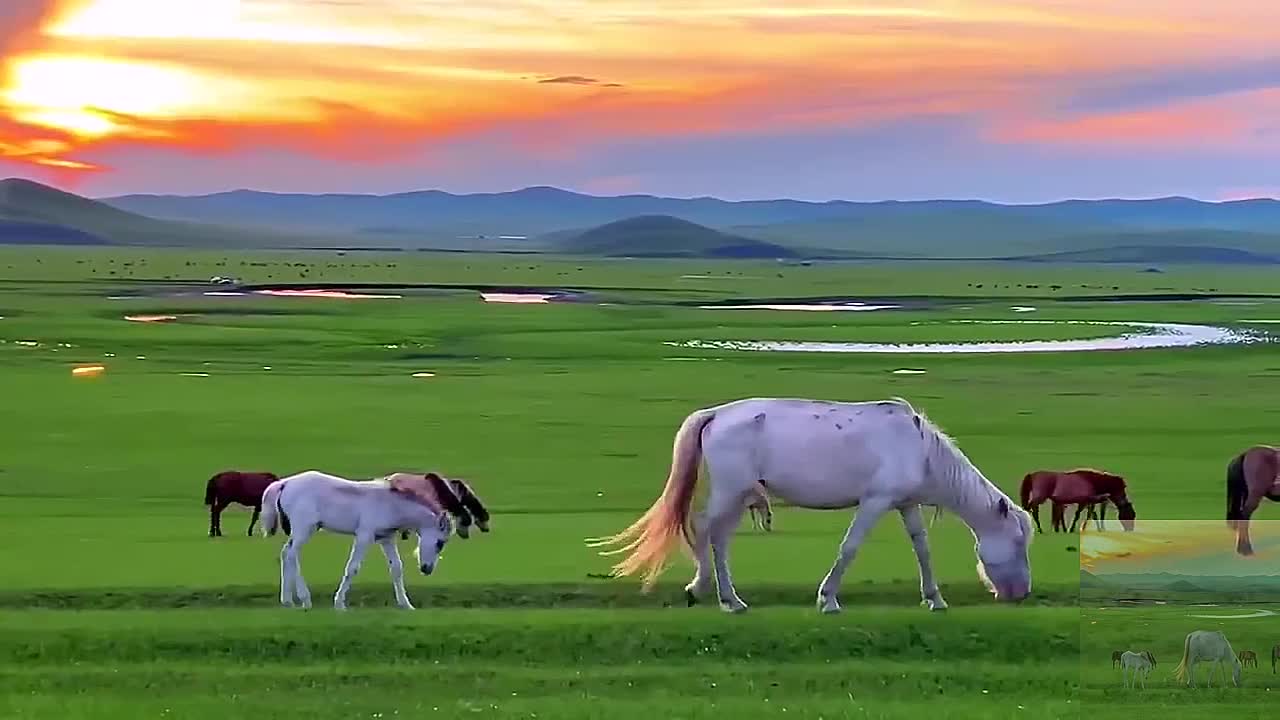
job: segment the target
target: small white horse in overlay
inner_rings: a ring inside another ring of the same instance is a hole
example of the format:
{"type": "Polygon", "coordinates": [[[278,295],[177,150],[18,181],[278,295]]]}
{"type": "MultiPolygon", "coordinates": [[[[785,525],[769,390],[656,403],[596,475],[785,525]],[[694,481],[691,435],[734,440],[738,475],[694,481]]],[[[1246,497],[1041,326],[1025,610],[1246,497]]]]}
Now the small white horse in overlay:
{"type": "MultiPolygon", "coordinates": [[[[285,477],[270,484],[263,493],[262,528],[264,535],[274,535],[280,525],[290,537],[281,550],[281,604],[292,608],[295,595],[303,608],[311,608],[311,596],[300,569],[299,554],[301,547],[320,529],[354,536],[351,552],[334,599],[334,609],[345,610],[347,593],[370,544],[376,543],[381,547],[389,565],[397,605],[404,609],[414,609],[404,588],[403,567],[395,541],[395,534],[403,528],[413,529],[417,535],[414,557],[424,575],[432,574],[453,529],[450,514],[406,493],[394,491],[386,478],[363,481],[354,481],[312,470],[285,477]]],[[[446,487],[436,492],[453,492],[446,487]]]]}
{"type": "Polygon", "coordinates": [[[1122,673],[1122,679],[1124,687],[1131,687],[1130,680],[1130,672],[1135,685],[1140,680],[1141,686],[1145,690],[1145,679],[1150,673],[1154,664],[1148,652],[1141,653],[1126,651],[1121,655],[1120,662],[1122,673]]]}
{"type": "Polygon", "coordinates": [[[675,436],[670,474],[662,494],[642,517],[614,537],[588,539],[588,546],[620,546],[600,554],[631,553],[613,567],[615,577],[644,571],[643,590],[650,590],[682,536],[693,554],[697,571],[685,591],[690,606],[710,590],[714,572],[721,609],[736,613],[748,609],[733,585],[728,563],[728,545],[748,497],[759,484],[793,506],[814,509],[858,508],[832,567],[817,588],[817,605],[823,613],[840,612],[837,595],[841,580],[872,526],[890,510],[897,510],[914,547],[919,569],[922,604],[935,611],[947,608],[934,579],[921,506],[946,507],[960,517],[974,534],[978,576],[999,601],[1021,601],[1030,594],[1032,582],[1028,554],[1033,535],[1030,515],[983,475],[945,434],[904,400],[859,402],[759,398],[740,400],[696,411],[685,419],[675,436]],[[704,453],[709,485],[706,508],[691,529],[691,505],[704,453]]]}
{"type": "Polygon", "coordinates": [[[1188,687],[1194,687],[1194,668],[1197,663],[1204,662],[1215,663],[1210,667],[1206,686],[1211,686],[1214,668],[1221,668],[1224,685],[1226,680],[1226,664],[1230,663],[1232,667],[1232,680],[1235,687],[1240,685],[1242,666],[1225,635],[1220,631],[1205,631],[1197,630],[1188,634],[1184,641],[1184,654],[1174,673],[1179,681],[1186,680],[1188,687]]]}

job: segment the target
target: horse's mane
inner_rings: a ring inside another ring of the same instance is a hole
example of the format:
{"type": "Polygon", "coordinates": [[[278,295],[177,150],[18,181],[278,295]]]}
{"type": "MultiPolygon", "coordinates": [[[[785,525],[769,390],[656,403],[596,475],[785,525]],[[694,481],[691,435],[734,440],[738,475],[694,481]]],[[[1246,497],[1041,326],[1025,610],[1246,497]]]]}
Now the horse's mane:
{"type": "MultiPolygon", "coordinates": [[[[1007,504],[1010,514],[1016,514],[1029,543],[1032,537],[1029,514],[984,475],[942,429],[921,412],[913,408],[904,400],[894,398],[912,412],[923,437],[927,443],[926,462],[935,479],[940,480],[960,506],[978,506],[984,503],[994,506],[1003,500],[1007,504]]],[[[942,509],[938,506],[935,510],[935,522],[942,509]]]]}

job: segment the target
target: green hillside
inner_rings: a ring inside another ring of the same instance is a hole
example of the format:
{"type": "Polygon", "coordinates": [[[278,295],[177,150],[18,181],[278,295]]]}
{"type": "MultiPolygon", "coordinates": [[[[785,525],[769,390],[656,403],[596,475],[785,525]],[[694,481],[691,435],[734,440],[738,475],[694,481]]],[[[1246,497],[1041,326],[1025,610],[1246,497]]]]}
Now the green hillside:
{"type": "Polygon", "coordinates": [[[554,241],[551,247],[558,251],[571,254],[642,257],[788,258],[797,256],[796,250],[776,244],[726,233],[674,217],[657,215],[630,218],[606,224],[578,233],[569,234],[554,241]]]}

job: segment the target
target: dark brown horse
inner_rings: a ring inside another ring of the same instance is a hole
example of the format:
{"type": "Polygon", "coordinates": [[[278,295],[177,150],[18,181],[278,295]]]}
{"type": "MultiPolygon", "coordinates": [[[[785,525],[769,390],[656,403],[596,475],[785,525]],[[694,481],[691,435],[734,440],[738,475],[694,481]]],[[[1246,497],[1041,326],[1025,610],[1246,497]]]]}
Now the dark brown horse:
{"type": "Polygon", "coordinates": [[[1237,553],[1244,556],[1253,555],[1248,526],[1250,518],[1264,499],[1280,502],[1280,449],[1264,445],[1255,445],[1234,457],[1228,465],[1227,474],[1227,509],[1226,518],[1228,525],[1234,529],[1237,537],[1237,553]]]}
{"type": "Polygon", "coordinates": [[[254,526],[259,518],[263,493],[268,485],[278,479],[277,475],[267,472],[222,471],[212,476],[207,482],[204,503],[210,507],[210,537],[219,537],[223,535],[220,525],[221,512],[233,502],[253,509],[247,534],[252,536],[254,526]]]}
{"type": "MultiPolygon", "coordinates": [[[[454,478],[445,479],[462,507],[449,506],[448,509],[458,522],[459,535],[463,535],[473,523],[484,533],[488,533],[490,529],[489,523],[491,515],[486,507],[466,481],[454,478]]],[[[402,540],[408,539],[409,534],[408,530],[402,530],[400,536],[402,540]]],[[[411,473],[417,475],[441,477],[435,473],[411,473]]]]}
{"type": "Polygon", "coordinates": [[[1020,490],[1022,508],[1031,512],[1036,524],[1038,532],[1042,532],[1038,514],[1038,506],[1047,500],[1053,503],[1053,530],[1067,531],[1063,510],[1067,505],[1078,505],[1077,510],[1069,532],[1075,532],[1081,514],[1086,508],[1098,503],[1110,502],[1116,506],[1121,523],[1126,531],[1132,531],[1136,514],[1132,504],[1128,498],[1125,480],[1121,476],[1089,468],[1079,468],[1069,471],[1037,470],[1024,476],[1020,490]]]}

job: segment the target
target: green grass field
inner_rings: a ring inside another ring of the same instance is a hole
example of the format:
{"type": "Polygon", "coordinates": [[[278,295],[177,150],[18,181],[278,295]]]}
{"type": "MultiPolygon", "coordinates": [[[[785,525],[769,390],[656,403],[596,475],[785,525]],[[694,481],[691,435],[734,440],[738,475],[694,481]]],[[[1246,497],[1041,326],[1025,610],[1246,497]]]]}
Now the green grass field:
{"type": "Polygon", "coordinates": [[[1271,438],[1278,410],[1269,392],[1280,372],[1274,344],[1098,353],[935,356],[760,353],[675,348],[663,343],[691,339],[998,340],[1097,336],[1098,326],[974,325],[964,319],[1136,320],[1238,325],[1280,317],[1280,302],[1054,302],[1055,296],[1167,292],[1263,293],[1275,283],[1258,270],[1192,268],[1155,274],[1117,267],[740,263],[621,261],[419,254],[253,253],[0,249],[0,388],[10,409],[0,473],[0,539],[8,556],[0,600],[0,690],[9,718],[223,717],[256,710],[272,717],[333,718],[482,713],[494,717],[774,717],[941,718],[1077,717],[1081,709],[1077,538],[1046,533],[1033,544],[1034,596],[1021,607],[996,607],[977,582],[970,533],[951,515],[930,530],[934,564],[952,611],[939,617],[919,608],[914,556],[900,524],[888,519],[876,528],[845,579],[842,616],[820,617],[811,602],[853,513],[804,511],[777,505],[772,535],[741,527],[732,549],[736,585],[752,612],[725,618],[713,606],[684,608],[681,590],[692,570],[682,559],[649,596],[634,581],[602,579],[610,566],[581,541],[621,529],[653,502],[665,478],[673,433],[686,414],[701,406],[749,396],[802,396],[854,400],[904,396],[944,427],[982,470],[1012,495],[1022,474],[1034,468],[1095,465],[1127,475],[1139,518],[1218,517],[1226,461],[1243,446],[1271,438]],[[329,609],[350,540],[323,534],[306,546],[301,563],[318,605],[310,614],[276,609],[279,539],[243,537],[248,512],[226,512],[223,539],[208,539],[203,482],[221,469],[265,469],[285,474],[311,468],[353,476],[432,468],[470,480],[494,512],[493,533],[452,541],[434,577],[407,577],[417,613],[393,612],[385,565],[372,553],[358,575],[346,616],[329,609]],[[467,289],[406,294],[401,300],[171,296],[217,274],[259,282],[394,282],[592,287],[592,301],[538,305],[488,305],[467,289]],[[867,313],[706,310],[674,303],[834,295],[956,297],[951,304],[867,313]],[[129,323],[128,314],[179,314],[174,322],[129,323]],[[99,377],[72,377],[73,365],[103,363],[99,377]]]}
{"type": "Polygon", "coordinates": [[[1255,605],[1239,608],[1224,606],[1209,608],[1173,604],[1132,607],[1081,607],[1081,693],[1083,702],[1117,708],[1128,707],[1131,713],[1138,708],[1183,713],[1220,713],[1231,716],[1252,717],[1273,705],[1275,693],[1280,692],[1280,675],[1274,674],[1270,664],[1271,649],[1280,639],[1274,616],[1232,619],[1195,618],[1199,614],[1217,615],[1244,614],[1260,607],[1255,605]],[[1259,664],[1242,668],[1241,687],[1231,687],[1231,667],[1226,667],[1225,684],[1221,669],[1214,669],[1210,680],[1210,665],[1196,665],[1195,674],[1196,688],[1190,688],[1173,676],[1182,656],[1185,636],[1193,630],[1222,630],[1235,652],[1254,650],[1259,664]],[[1113,650],[1150,650],[1156,658],[1157,666],[1146,679],[1146,689],[1125,689],[1120,669],[1112,667],[1110,658],[1113,650]]]}

